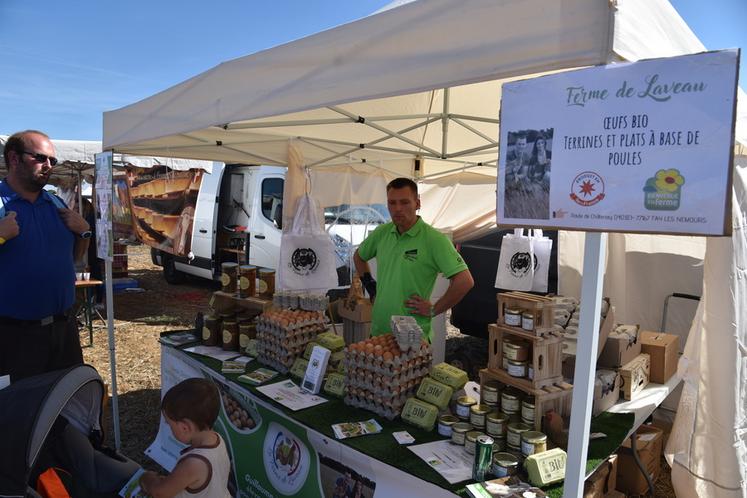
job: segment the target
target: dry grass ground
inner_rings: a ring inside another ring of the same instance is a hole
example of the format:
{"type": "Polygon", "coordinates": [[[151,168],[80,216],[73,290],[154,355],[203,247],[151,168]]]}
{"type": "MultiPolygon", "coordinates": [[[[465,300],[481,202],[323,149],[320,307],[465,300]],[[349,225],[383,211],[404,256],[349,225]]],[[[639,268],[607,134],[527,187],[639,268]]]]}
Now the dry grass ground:
{"type": "MultiPolygon", "coordinates": [[[[129,247],[129,276],[136,279],[144,292],[115,294],[114,307],[116,359],[122,450],[128,456],[147,468],[158,470],[158,466],[143,454],[155,437],[159,422],[160,384],[160,348],[158,337],[161,332],[192,327],[197,312],[204,311],[208,306],[209,294],[218,288],[205,280],[191,279],[185,284],[176,286],[168,285],[162,277],[160,268],[152,264],[148,247],[143,246],[129,247]]],[[[108,385],[112,386],[109,365],[109,350],[106,329],[101,322],[96,322],[99,327],[95,330],[93,347],[83,348],[85,361],[97,369],[108,385]]],[[[655,497],[675,497],[672,490],[668,465],[662,460],[662,474],[656,483],[655,497]]],[[[109,429],[109,442],[113,446],[110,411],[106,410],[105,423],[109,429]]],[[[449,338],[459,335],[457,330],[449,330],[449,338]]],[[[82,340],[87,344],[87,338],[81,333],[82,340]]]]}

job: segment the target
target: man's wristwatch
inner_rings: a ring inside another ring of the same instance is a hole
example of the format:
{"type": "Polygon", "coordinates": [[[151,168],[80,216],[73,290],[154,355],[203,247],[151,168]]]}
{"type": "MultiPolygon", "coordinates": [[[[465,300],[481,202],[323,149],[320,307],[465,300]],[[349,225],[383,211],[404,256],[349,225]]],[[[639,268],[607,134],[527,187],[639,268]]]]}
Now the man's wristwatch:
{"type": "Polygon", "coordinates": [[[87,230],[79,234],[79,238],[84,239],[88,239],[92,237],[92,232],[91,230],[87,230]]]}

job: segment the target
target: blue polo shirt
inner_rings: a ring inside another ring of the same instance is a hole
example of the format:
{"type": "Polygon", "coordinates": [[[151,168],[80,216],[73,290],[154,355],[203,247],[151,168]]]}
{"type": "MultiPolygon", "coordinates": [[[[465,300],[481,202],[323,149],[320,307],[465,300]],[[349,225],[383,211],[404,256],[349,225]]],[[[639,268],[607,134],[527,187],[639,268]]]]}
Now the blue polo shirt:
{"type": "Polygon", "coordinates": [[[49,193],[43,190],[35,202],[31,203],[17,195],[5,181],[0,181],[0,197],[7,213],[14,210],[20,230],[19,235],[0,246],[0,316],[26,320],[41,319],[48,316],[63,313],[73,305],[75,298],[75,276],[73,251],[75,236],[64,224],[49,193]]]}

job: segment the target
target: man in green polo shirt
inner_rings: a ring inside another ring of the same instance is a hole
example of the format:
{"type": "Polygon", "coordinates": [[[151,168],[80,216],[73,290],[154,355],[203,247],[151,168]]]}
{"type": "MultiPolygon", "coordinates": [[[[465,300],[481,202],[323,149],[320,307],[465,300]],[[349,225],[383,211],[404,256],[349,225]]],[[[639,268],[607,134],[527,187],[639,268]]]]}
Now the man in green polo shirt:
{"type": "Polygon", "coordinates": [[[423,221],[415,212],[421,207],[416,183],[406,178],[398,178],[387,184],[387,203],[392,222],[380,226],[364,240],[354,255],[355,266],[363,284],[374,302],[373,312],[372,335],[378,335],[390,332],[390,317],[394,315],[414,315],[429,342],[431,341],[431,319],[459,302],[475,283],[465,263],[448,238],[423,221]],[[434,304],[429,301],[437,276],[440,272],[450,280],[448,291],[434,304]],[[371,276],[367,261],[376,257],[378,286],[371,276]]]}

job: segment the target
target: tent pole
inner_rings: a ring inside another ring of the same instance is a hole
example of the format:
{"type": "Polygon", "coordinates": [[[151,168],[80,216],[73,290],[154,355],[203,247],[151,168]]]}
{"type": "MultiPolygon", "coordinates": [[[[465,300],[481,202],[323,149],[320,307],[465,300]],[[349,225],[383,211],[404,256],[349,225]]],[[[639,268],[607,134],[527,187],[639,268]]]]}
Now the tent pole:
{"type": "Polygon", "coordinates": [[[82,175],[80,170],[78,168],[77,173],[77,191],[78,211],[81,216],[83,216],[82,195],[82,175]]]}
{"type": "Polygon", "coordinates": [[[599,336],[600,316],[607,243],[607,234],[599,232],[586,232],[585,239],[581,300],[582,304],[579,325],[579,331],[572,396],[572,409],[568,442],[568,457],[562,498],[581,498],[585,479],[592,406],[599,336]]]}
{"type": "Polygon", "coordinates": [[[449,113],[449,106],[450,88],[443,88],[443,110],[441,118],[442,124],[442,137],[441,158],[446,158],[447,156],[448,132],[449,118],[448,111],[449,113]]]}

